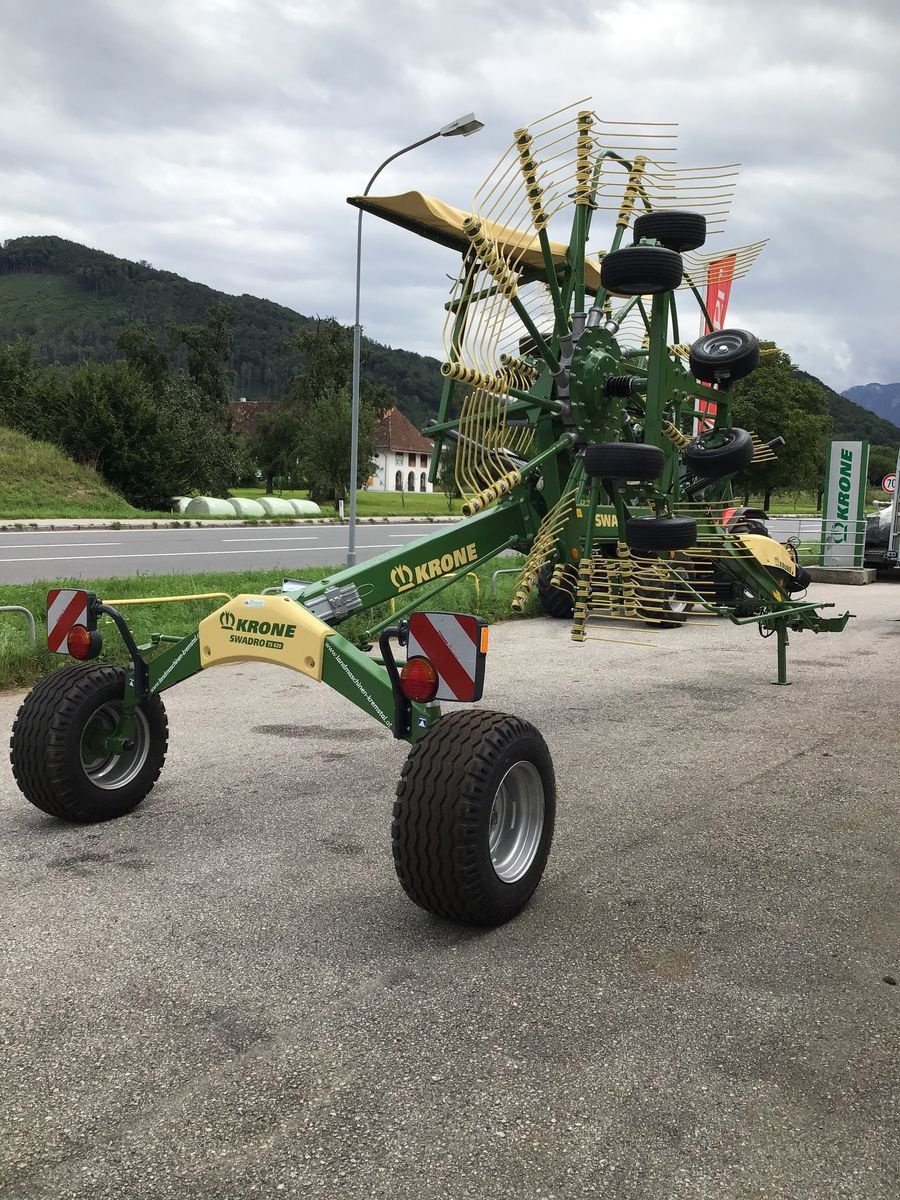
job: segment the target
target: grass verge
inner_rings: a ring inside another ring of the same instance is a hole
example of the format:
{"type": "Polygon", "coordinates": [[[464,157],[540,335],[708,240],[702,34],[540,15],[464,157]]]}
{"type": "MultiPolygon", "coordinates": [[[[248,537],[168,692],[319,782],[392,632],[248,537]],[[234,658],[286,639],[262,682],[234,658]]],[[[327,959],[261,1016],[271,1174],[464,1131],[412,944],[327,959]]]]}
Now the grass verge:
{"type": "MultiPolygon", "coordinates": [[[[0,688],[32,686],[41,676],[72,661],[69,657],[49,653],[46,648],[46,581],[34,583],[0,586],[0,605],[20,605],[32,610],[36,624],[36,650],[30,648],[24,615],[0,612],[0,688]]],[[[96,581],[74,580],[55,580],[53,586],[84,588],[100,595],[104,600],[217,592],[256,593],[281,583],[282,575],[264,570],[228,573],[199,573],[191,575],[145,575],[96,581]]],[[[511,556],[484,565],[477,570],[478,588],[470,577],[461,576],[424,607],[431,610],[461,611],[480,615],[491,623],[516,617],[510,610],[517,575],[505,575],[498,577],[496,598],[491,596],[491,576],[495,570],[520,567],[525,558],[511,556]]],[[[123,607],[123,611],[139,645],[156,633],[187,635],[195,630],[200,620],[226,601],[216,599],[123,607]]],[[[358,640],[369,627],[388,615],[391,609],[386,603],[356,614],[339,626],[342,635],[358,640]]],[[[128,657],[118,632],[108,618],[103,618],[100,626],[105,639],[99,662],[124,663],[128,657]]],[[[302,578],[314,581],[333,573],[340,567],[304,568],[302,578]]],[[[524,616],[537,615],[536,598],[531,597],[524,616]]],[[[424,588],[403,595],[404,605],[416,597],[424,588]]]]}

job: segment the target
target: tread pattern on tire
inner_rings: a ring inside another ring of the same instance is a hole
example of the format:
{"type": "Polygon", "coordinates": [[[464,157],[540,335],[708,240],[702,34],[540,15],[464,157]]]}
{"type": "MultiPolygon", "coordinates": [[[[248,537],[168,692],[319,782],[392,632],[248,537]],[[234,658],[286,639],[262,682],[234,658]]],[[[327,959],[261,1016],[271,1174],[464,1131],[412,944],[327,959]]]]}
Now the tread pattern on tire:
{"type": "Polygon", "coordinates": [[[639,443],[598,443],[586,447],[584,457],[586,473],[592,477],[652,482],[660,478],[665,465],[665,454],[661,448],[651,444],[639,443]]]}
{"type": "Polygon", "coordinates": [[[577,569],[567,565],[563,572],[571,579],[573,584],[571,592],[565,588],[551,583],[556,564],[548,564],[540,569],[537,579],[537,589],[542,609],[546,615],[559,619],[569,619],[573,616],[575,601],[574,596],[577,579],[577,569]]]}
{"type": "Polygon", "coordinates": [[[486,926],[501,924],[519,912],[538,885],[552,840],[555,811],[555,793],[550,755],[537,729],[519,718],[492,711],[462,710],[444,715],[412,749],[403,768],[393,809],[392,844],[396,873],[405,892],[416,904],[437,916],[461,923],[486,926]],[[545,779],[545,807],[542,846],[526,877],[510,888],[517,898],[514,910],[498,905],[483,886],[479,871],[478,817],[485,800],[477,795],[478,785],[487,783],[494,767],[478,748],[487,742],[500,753],[519,735],[533,737],[545,756],[550,779],[545,779]],[[410,795],[418,797],[415,804],[409,802],[410,795]]]}
{"type": "Polygon", "coordinates": [[[749,466],[753,459],[754,453],[752,437],[747,431],[736,427],[725,429],[713,430],[694,438],[684,449],[682,458],[685,465],[698,474],[711,478],[719,478],[742,470],[749,466]],[[726,434],[730,437],[723,446],[710,446],[705,443],[718,434],[726,434]]]}
{"type": "Polygon", "coordinates": [[[694,518],[675,516],[674,517],[652,518],[640,517],[628,519],[626,523],[625,540],[630,549],[640,552],[646,551],[651,553],[669,550],[688,549],[696,544],[697,536],[697,524],[694,518]]]}
{"type": "MultiPolygon", "coordinates": [[[[124,684],[125,671],[122,667],[92,664],[75,664],[59,668],[39,681],[20,707],[14,724],[10,741],[10,758],[13,774],[19,787],[29,802],[47,814],[65,820],[86,823],[108,818],[98,815],[78,792],[78,779],[73,777],[67,757],[67,727],[78,705],[89,698],[95,688],[87,680],[101,675],[124,684]]],[[[164,707],[159,697],[155,694],[143,703],[155,709],[154,720],[161,722],[161,735],[151,756],[159,759],[143,793],[107,816],[114,817],[136,807],[154,784],[162,768],[168,744],[168,725],[164,707]]]]}
{"type": "Polygon", "coordinates": [[[658,210],[648,213],[643,213],[635,219],[633,230],[635,243],[644,238],[653,238],[666,248],[682,253],[697,249],[705,243],[707,224],[705,216],[700,213],[677,210],[658,210]]]}
{"type": "Polygon", "coordinates": [[[683,276],[683,265],[680,255],[666,248],[649,246],[632,246],[606,254],[601,263],[601,285],[612,293],[628,297],[638,295],[659,293],[673,290],[681,284],[683,276]]]}

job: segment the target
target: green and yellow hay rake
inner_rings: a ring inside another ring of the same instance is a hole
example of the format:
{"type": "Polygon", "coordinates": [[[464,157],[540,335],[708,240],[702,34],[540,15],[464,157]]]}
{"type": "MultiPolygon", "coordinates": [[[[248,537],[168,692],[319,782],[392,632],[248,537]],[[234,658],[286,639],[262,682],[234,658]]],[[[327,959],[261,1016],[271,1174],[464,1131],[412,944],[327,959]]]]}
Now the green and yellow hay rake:
{"type": "Polygon", "coordinates": [[[444,385],[438,418],[426,430],[433,441],[432,482],[446,447],[452,448],[466,519],[312,585],[227,600],[188,637],[157,636],[149,646],[137,646],[119,609],[83,592],[52,592],[48,602],[50,647],[87,659],[99,652],[99,618],[113,620],[131,652],[129,669],[81,663],[53,672],[27,696],[13,729],[12,762],[17,782],[31,803],[60,818],[88,822],[116,817],[137,805],[153,787],[165,758],[167,729],[160,693],[205,668],[246,659],[276,663],[329,685],[412,746],[398,789],[392,829],[395,866],[406,893],[423,908],[448,919],[491,926],[519,912],[541,880],[553,833],[556,788],[550,756],[538,730],[516,717],[474,708],[441,715],[440,702],[480,699],[488,634],[476,617],[422,612],[456,576],[516,547],[527,553],[512,603],[519,610],[536,587],[548,613],[570,618],[574,640],[585,641],[616,620],[629,630],[677,626],[694,616],[752,623],[778,640],[778,682],[785,683],[788,631],[838,631],[849,616],[822,617],[825,606],[801,599],[808,579],[790,549],[767,537],[761,515],[734,510],[733,475],[773,456],[773,447],[731,424],[729,387],[758,365],[759,342],[745,331],[716,329],[703,295],[723,260],[734,278],[746,273],[764,243],[714,253],[700,251],[708,235],[722,230],[736,174],[735,166],[680,169],[674,164],[674,127],[610,123],[577,106],[521,129],[466,213],[415,191],[398,196],[353,198],[351,203],[461,253],[461,268],[446,307],[444,385]],[[338,631],[345,618],[390,600],[395,611],[354,643],[338,631]],[[679,307],[683,298],[696,305],[709,331],[689,346],[682,341],[679,307]],[[612,236],[603,251],[591,250],[601,217],[612,217],[612,236]]]}

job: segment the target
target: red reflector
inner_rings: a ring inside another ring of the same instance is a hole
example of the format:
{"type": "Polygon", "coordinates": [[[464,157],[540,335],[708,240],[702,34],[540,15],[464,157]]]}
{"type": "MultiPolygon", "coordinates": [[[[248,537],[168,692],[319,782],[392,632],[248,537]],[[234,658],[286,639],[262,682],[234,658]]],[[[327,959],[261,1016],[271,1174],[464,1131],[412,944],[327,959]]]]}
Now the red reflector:
{"type": "Polygon", "coordinates": [[[84,660],[92,658],[100,652],[101,646],[101,638],[99,632],[88,630],[84,625],[74,625],[67,634],[66,645],[68,654],[77,659],[84,660]]]}
{"type": "Polygon", "coordinates": [[[425,657],[413,657],[407,661],[400,671],[400,688],[406,698],[412,701],[423,703],[432,700],[436,695],[439,684],[439,677],[433,665],[425,657]]]}

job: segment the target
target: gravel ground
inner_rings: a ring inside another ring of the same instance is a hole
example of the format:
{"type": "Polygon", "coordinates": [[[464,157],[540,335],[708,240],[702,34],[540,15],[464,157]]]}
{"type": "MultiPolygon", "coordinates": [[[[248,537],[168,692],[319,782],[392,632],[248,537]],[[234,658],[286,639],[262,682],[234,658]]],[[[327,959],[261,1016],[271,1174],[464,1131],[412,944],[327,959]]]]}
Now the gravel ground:
{"type": "MultiPolygon", "coordinates": [[[[65,827],[26,805],[5,766],[0,777],[0,1195],[18,1200],[229,1200],[251,1196],[518,1200],[596,1197],[796,1200],[900,1197],[900,986],[900,837],[897,679],[900,660],[900,582],[860,588],[819,587],[814,594],[859,614],[844,635],[794,636],[788,657],[793,686],[774,689],[775,649],[752,630],[709,621],[649,636],[617,625],[582,647],[570,642],[565,624],[537,620],[494,628],[484,704],[534,720],[553,751],[560,795],[557,835],[545,878],[529,908],[506,928],[479,933],[443,925],[416,909],[397,886],[389,851],[390,803],[405,749],[326,689],[277,669],[245,665],[203,674],[166,694],[172,730],[169,759],[158,786],[137,813],[102,827],[65,827]]],[[[21,695],[0,694],[0,723],[11,726],[21,695]]]]}

